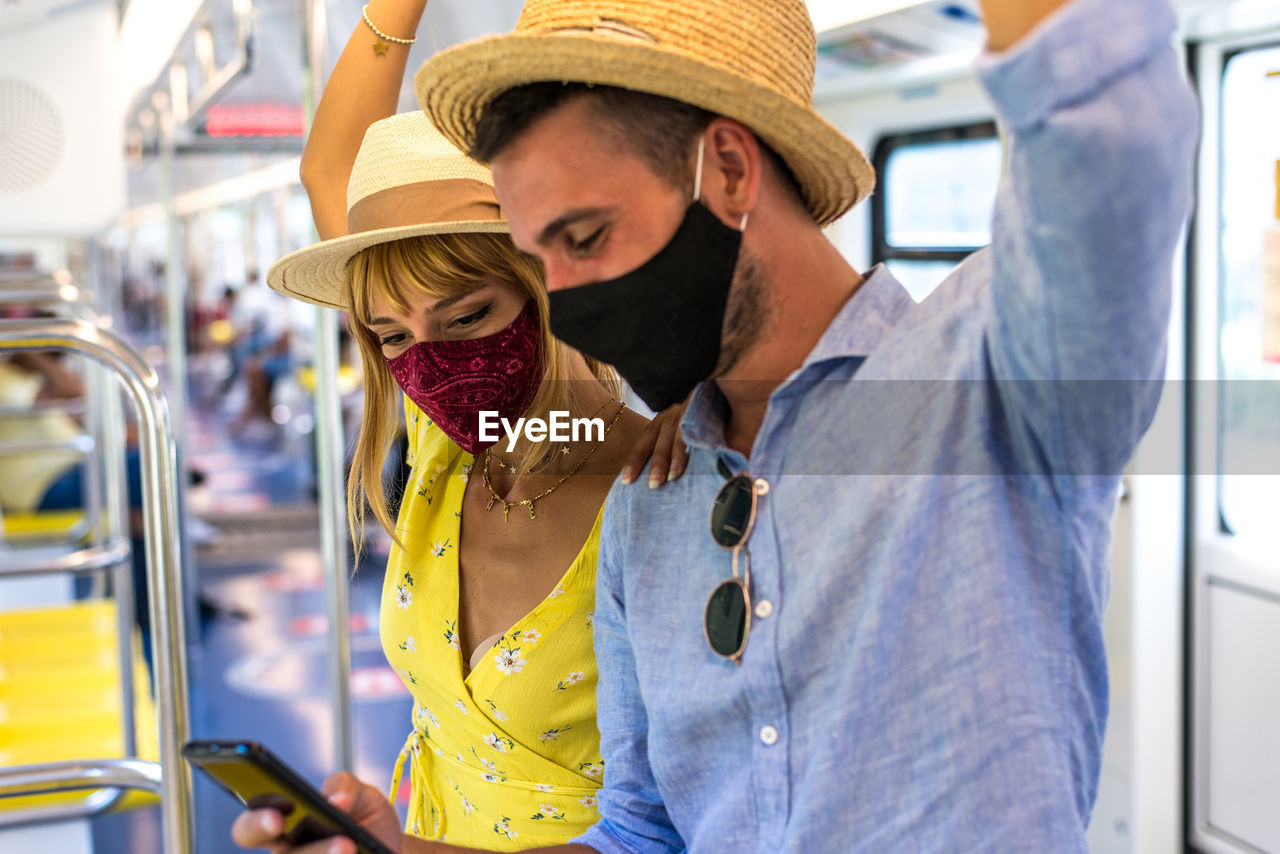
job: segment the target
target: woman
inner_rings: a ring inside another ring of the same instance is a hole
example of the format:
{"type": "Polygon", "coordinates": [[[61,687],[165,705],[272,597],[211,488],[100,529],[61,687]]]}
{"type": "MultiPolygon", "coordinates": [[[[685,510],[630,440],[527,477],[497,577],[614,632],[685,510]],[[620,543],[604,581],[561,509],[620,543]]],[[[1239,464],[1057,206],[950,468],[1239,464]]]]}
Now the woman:
{"type": "MultiPolygon", "coordinates": [[[[596,821],[595,797],[603,772],[595,723],[595,668],[590,629],[601,505],[633,446],[638,460],[670,444],[672,415],[661,432],[622,405],[612,372],[557,342],[548,331],[546,294],[539,267],[512,247],[486,170],[454,149],[417,112],[373,122],[350,169],[316,168],[351,138],[350,124],[392,104],[404,68],[405,48],[395,64],[381,32],[373,61],[364,61],[372,28],[361,23],[338,64],[317,114],[302,171],[324,242],[282,259],[268,273],[270,287],[306,301],[350,310],[364,362],[366,407],[347,494],[353,535],[359,541],[365,504],[397,543],[387,566],[380,625],[384,650],[415,699],[411,732],[399,759],[410,764],[409,838],[384,823],[380,830],[394,849],[449,850],[416,841],[425,838],[499,851],[561,843],[596,821]],[[481,411],[509,421],[546,417],[556,411],[596,422],[594,434],[574,441],[484,440],[479,429],[481,411]],[[397,388],[404,392],[411,472],[394,525],[380,476],[396,422],[397,388]],[[337,236],[335,176],[349,173],[346,237],[337,236]],[[363,97],[349,98],[356,80],[363,97]]],[[[277,846],[282,817],[265,809],[240,816],[232,835],[241,846],[277,846]]],[[[684,454],[675,454],[674,475],[682,469],[684,454]]],[[[365,16],[381,14],[375,2],[365,16]]]]}

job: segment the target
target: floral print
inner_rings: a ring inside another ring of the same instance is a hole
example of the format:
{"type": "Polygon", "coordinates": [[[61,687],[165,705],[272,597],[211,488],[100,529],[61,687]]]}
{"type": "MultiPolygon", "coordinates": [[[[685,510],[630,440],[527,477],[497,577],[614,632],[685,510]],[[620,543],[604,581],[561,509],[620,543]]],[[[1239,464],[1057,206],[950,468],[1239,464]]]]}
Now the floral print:
{"type": "Polygon", "coordinates": [[[571,725],[566,725],[565,727],[546,730],[539,735],[539,740],[544,743],[550,742],[558,740],[560,735],[572,728],[571,725]]]}
{"type": "Polygon", "coordinates": [[[544,803],[540,805],[539,812],[532,815],[530,820],[542,820],[547,819],[563,821],[566,819],[565,813],[554,805],[544,803]]]}
{"type": "Polygon", "coordinates": [[[520,655],[520,648],[501,648],[495,656],[495,662],[497,669],[505,675],[512,675],[521,672],[527,664],[527,660],[520,655]]]}
{"type": "Polygon", "coordinates": [[[510,819],[504,816],[499,821],[495,823],[493,828],[495,833],[504,836],[508,839],[513,839],[520,834],[513,830],[509,826],[510,819]]]}
{"type": "Polygon", "coordinates": [[[556,690],[563,690],[584,680],[586,675],[581,671],[572,671],[564,679],[557,683],[556,690]]]}
{"type": "Polygon", "coordinates": [[[513,741],[503,737],[495,733],[489,733],[482,736],[484,743],[493,749],[503,753],[509,752],[514,745],[513,741]]]}
{"type": "Polygon", "coordinates": [[[412,594],[406,586],[401,585],[396,587],[396,603],[399,609],[406,610],[412,605],[412,594]]]}

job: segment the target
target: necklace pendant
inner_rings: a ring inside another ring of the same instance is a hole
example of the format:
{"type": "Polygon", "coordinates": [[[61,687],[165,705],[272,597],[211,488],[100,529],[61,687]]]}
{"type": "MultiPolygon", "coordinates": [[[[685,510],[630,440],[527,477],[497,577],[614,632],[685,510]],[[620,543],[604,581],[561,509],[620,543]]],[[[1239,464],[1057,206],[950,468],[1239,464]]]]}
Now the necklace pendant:
{"type": "Polygon", "coordinates": [[[534,509],[534,502],[531,500],[528,506],[529,512],[529,518],[532,520],[536,519],[536,515],[534,509]]]}
{"type": "Polygon", "coordinates": [[[511,505],[504,501],[503,503],[504,515],[504,523],[509,522],[509,513],[511,505]]]}
{"type": "Polygon", "coordinates": [[[491,497],[488,502],[486,506],[486,511],[491,510],[493,506],[497,499],[496,497],[491,497]]]}

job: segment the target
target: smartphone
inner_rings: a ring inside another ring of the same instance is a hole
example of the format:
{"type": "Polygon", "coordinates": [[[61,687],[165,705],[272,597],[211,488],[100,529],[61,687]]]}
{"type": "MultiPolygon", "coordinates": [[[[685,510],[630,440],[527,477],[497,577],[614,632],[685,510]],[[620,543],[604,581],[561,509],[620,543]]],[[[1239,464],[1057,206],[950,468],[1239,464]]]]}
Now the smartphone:
{"type": "Polygon", "coordinates": [[[275,808],[284,816],[283,839],[294,846],[340,835],[355,842],[359,854],[393,854],[390,850],[350,817],[330,804],[325,796],[259,743],[249,741],[194,740],[184,744],[182,753],[189,763],[203,772],[250,809],[275,808]]]}

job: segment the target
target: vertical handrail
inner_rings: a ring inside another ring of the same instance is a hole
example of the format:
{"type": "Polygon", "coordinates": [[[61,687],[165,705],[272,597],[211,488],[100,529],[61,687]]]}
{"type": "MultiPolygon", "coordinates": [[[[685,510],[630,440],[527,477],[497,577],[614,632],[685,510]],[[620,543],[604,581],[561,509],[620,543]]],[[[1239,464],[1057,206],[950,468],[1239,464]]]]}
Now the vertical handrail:
{"type": "MultiPolygon", "coordinates": [[[[317,307],[315,337],[315,408],[318,491],[322,560],[326,570],[326,611],[329,624],[329,662],[330,694],[334,712],[333,750],[336,767],[350,771],[354,769],[353,728],[350,682],[350,659],[348,579],[343,480],[345,452],[340,400],[337,389],[338,367],[338,319],[336,310],[317,307]]],[[[323,83],[324,51],[328,39],[324,0],[304,0],[304,58],[307,69],[304,102],[309,126],[323,83]]]]}
{"type": "Polygon", "coordinates": [[[162,794],[163,837],[166,854],[194,854],[193,802],[190,774],[180,756],[180,747],[190,734],[181,566],[177,563],[181,545],[176,504],[176,453],[167,402],[157,373],[119,336],[83,320],[55,319],[51,320],[0,320],[0,351],[64,349],[86,355],[115,370],[137,410],[141,458],[146,562],[160,727],[160,760],[163,771],[162,794]]]}

